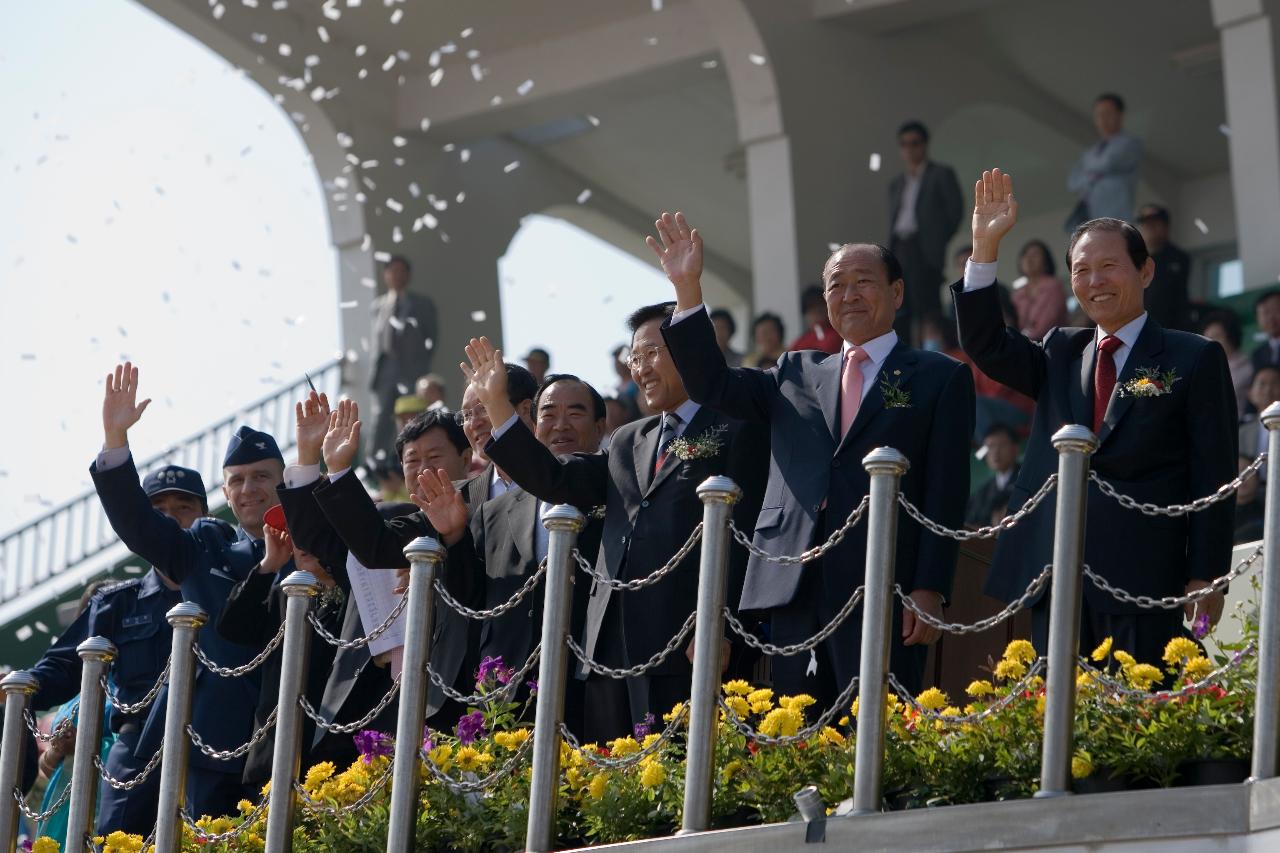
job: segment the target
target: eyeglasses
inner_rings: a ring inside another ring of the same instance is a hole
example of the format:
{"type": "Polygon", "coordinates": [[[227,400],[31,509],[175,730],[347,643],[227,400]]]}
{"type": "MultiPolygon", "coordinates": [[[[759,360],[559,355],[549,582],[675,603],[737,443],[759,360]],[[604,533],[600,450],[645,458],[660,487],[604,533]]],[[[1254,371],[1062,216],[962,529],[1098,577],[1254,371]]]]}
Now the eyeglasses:
{"type": "Polygon", "coordinates": [[[667,346],[658,346],[653,346],[639,353],[633,352],[626,361],[627,366],[633,371],[637,371],[647,365],[652,366],[656,361],[660,349],[667,349],[667,346]]]}
{"type": "Polygon", "coordinates": [[[464,426],[478,418],[487,418],[487,410],[483,405],[479,405],[471,409],[463,409],[453,413],[452,417],[458,425],[464,426]]]}

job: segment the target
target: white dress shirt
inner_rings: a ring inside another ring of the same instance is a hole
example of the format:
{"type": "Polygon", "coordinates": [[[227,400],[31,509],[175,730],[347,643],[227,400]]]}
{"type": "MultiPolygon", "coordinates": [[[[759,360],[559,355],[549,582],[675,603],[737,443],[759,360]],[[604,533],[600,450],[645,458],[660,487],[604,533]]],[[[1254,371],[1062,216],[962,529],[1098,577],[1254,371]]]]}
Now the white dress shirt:
{"type": "Polygon", "coordinates": [[[893,231],[894,235],[900,238],[906,238],[916,234],[918,227],[916,216],[916,208],[924,170],[926,164],[922,163],[915,174],[909,171],[904,173],[904,184],[898,213],[894,225],[893,231]]]}

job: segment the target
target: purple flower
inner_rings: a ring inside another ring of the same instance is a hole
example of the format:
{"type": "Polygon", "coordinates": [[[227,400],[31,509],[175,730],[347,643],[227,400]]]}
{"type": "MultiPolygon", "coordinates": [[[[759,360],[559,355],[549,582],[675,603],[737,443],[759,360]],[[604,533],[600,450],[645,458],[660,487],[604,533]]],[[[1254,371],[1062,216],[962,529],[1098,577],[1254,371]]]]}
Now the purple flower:
{"type": "Polygon", "coordinates": [[[434,741],[431,735],[429,727],[424,727],[422,746],[423,751],[429,752],[431,750],[435,747],[434,741]]]}
{"type": "Polygon", "coordinates": [[[651,712],[647,712],[642,722],[634,725],[633,730],[635,739],[640,740],[651,734],[651,727],[656,723],[656,718],[651,712]]]}
{"type": "Polygon", "coordinates": [[[374,730],[362,730],[353,737],[355,745],[360,753],[364,763],[371,764],[376,757],[390,757],[394,751],[394,742],[391,737],[384,733],[374,730]]]}
{"type": "Polygon", "coordinates": [[[1201,612],[1196,617],[1192,625],[1192,633],[1194,638],[1198,639],[1202,639],[1209,633],[1210,627],[1210,618],[1208,612],[1201,612]]]}
{"type": "Polygon", "coordinates": [[[538,681],[535,679],[531,679],[526,682],[526,686],[529,690],[532,695],[536,695],[538,690],[538,681]]]}
{"type": "Polygon", "coordinates": [[[486,734],[483,712],[475,711],[459,717],[456,731],[459,742],[464,745],[468,745],[486,734]]]}
{"type": "Polygon", "coordinates": [[[513,673],[511,669],[505,666],[502,656],[486,656],[482,660],[476,674],[476,684],[484,684],[495,680],[500,686],[508,683],[513,673]]]}

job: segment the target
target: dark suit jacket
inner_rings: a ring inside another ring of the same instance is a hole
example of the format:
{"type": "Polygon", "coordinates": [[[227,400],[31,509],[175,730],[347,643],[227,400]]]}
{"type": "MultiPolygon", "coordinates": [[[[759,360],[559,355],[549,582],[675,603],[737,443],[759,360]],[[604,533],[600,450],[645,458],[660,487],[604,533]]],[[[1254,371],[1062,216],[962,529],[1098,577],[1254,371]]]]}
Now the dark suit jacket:
{"type": "Polygon", "coordinates": [[[1251,352],[1251,361],[1254,373],[1263,367],[1280,365],[1280,360],[1273,358],[1273,353],[1269,341],[1264,341],[1251,352]]]}
{"type": "MultiPolygon", "coordinates": [[[[655,476],[654,471],[661,421],[657,415],[618,428],[606,452],[556,457],[519,421],[486,447],[486,455],[529,492],[550,503],[571,503],[587,514],[600,504],[607,505],[596,569],[614,579],[640,578],[665,565],[703,517],[703,505],[694,490],[707,478],[718,473],[731,477],[744,491],[733,515],[740,528],[753,524],[759,505],[767,447],[764,432],[701,407],[683,434],[691,439],[722,427],[720,451],[710,458],[682,460],[671,453],[655,476]]],[[[642,590],[617,594],[604,584],[592,584],[586,619],[583,647],[589,656],[608,665],[635,665],[648,659],[670,640],[696,606],[699,554],[696,547],[668,577],[642,590]]],[[[657,674],[685,674],[691,668],[684,654],[679,650],[650,672],[657,674]]],[[[730,549],[729,592],[740,587],[744,562],[742,549],[730,549]]]]}
{"type": "Polygon", "coordinates": [[[1167,329],[1189,330],[1191,322],[1190,299],[1188,289],[1191,264],[1188,254],[1172,244],[1166,244],[1161,251],[1152,255],[1155,266],[1155,275],[1145,293],[1145,306],[1150,316],[1167,329]]]}
{"type": "Polygon", "coordinates": [[[382,383],[384,371],[393,371],[393,380],[411,384],[415,378],[429,372],[434,351],[426,347],[426,341],[438,338],[437,309],[432,299],[424,293],[406,291],[403,297],[406,301],[404,326],[392,332],[398,343],[395,353],[384,353],[381,349],[382,338],[392,324],[395,307],[394,293],[386,292],[375,298],[372,305],[372,341],[375,354],[375,363],[370,387],[376,390],[382,383]]]}
{"type": "MultiPolygon", "coordinates": [[[[421,511],[385,520],[357,477],[349,473],[333,482],[321,477],[314,490],[314,497],[328,521],[358,561],[369,568],[405,568],[409,565],[402,548],[419,536],[437,537],[437,533],[421,511]]],[[[430,657],[431,667],[447,683],[470,694],[472,670],[479,660],[474,654],[479,629],[443,602],[437,600],[430,657]]],[[[446,561],[441,576],[452,595],[468,607],[477,607],[479,588],[454,562],[446,561]]],[[[463,485],[461,492],[471,511],[486,500],[492,465],[463,485]]],[[[433,682],[429,687],[427,716],[438,712],[446,700],[442,692],[433,682]]]]}
{"type": "Polygon", "coordinates": [[[1019,467],[1015,464],[1012,477],[1004,489],[998,488],[996,476],[992,476],[970,496],[967,507],[965,520],[966,524],[981,527],[990,526],[993,512],[1007,505],[1017,478],[1019,467]]]}
{"type": "MultiPolygon", "coordinates": [[[[1194,334],[1165,330],[1149,316],[1121,371],[1100,432],[1100,445],[1092,460],[1092,469],[1124,495],[1156,504],[1184,503],[1211,493],[1237,475],[1235,397],[1226,358],[1220,345],[1194,334]],[[1136,376],[1139,368],[1177,372],[1171,394],[1141,399],[1119,396],[1120,385],[1136,376]]],[[[1037,400],[1032,429],[1008,510],[1014,513],[1058,466],[1058,454],[1051,444],[1051,436],[1065,424],[1093,424],[1094,329],[1058,327],[1037,344],[1000,322],[994,293],[988,287],[964,294],[962,281],[953,285],[962,347],[986,374],[1037,400]]],[[[1150,517],[1120,507],[1089,484],[1084,560],[1092,569],[1131,593],[1158,596],[1181,594],[1189,578],[1210,580],[1226,572],[1230,558],[1234,507],[1230,500],[1184,518],[1150,517]]],[[[1052,494],[1032,515],[1000,536],[988,581],[988,592],[1008,602],[1016,598],[1052,558],[1056,496],[1052,494]]],[[[1137,613],[1137,607],[1123,604],[1086,582],[1085,598],[1096,612],[1137,613]]]]}
{"type": "MultiPolygon", "coordinates": [[[[955,173],[951,167],[930,160],[925,166],[917,199],[915,213],[918,239],[922,254],[942,268],[947,245],[955,233],[963,214],[962,194],[955,173]]],[[[904,174],[899,174],[891,181],[889,189],[890,215],[890,238],[885,245],[891,245],[894,237],[892,230],[899,214],[906,179],[904,174]]]]}
{"type": "MultiPolygon", "coordinates": [[[[879,386],[868,391],[846,436],[840,438],[839,421],[842,356],[807,351],[785,354],[775,369],[729,369],[715,346],[713,328],[705,312],[700,312],[662,330],[691,397],[731,416],[770,424],[772,450],[766,494],[755,529],[754,544],[772,555],[794,555],[827,538],[869,491],[869,476],[861,464],[866,453],[886,445],[903,452],[911,464],[901,483],[902,493],[932,519],[951,527],[961,526],[968,490],[968,460],[975,405],[973,378],[968,367],[941,354],[915,350],[899,343],[884,362],[881,374],[910,395],[909,407],[886,408],[879,386]]],[[[904,513],[899,513],[895,577],[905,590],[930,589],[949,596],[956,562],[957,542],[923,533],[904,513]]],[[[820,609],[832,616],[864,577],[867,523],[863,521],[823,561],[820,609]]],[[[752,556],[740,605],[744,609],[774,609],[793,602],[805,568],[794,565],[780,565],[752,556]]]]}

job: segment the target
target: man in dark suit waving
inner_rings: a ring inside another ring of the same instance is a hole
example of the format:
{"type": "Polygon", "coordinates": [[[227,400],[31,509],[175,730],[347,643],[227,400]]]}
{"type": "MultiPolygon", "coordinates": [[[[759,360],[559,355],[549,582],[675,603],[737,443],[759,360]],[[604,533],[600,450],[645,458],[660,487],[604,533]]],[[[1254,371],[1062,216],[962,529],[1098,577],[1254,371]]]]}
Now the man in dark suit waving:
{"type": "MultiPolygon", "coordinates": [[[[1008,508],[1014,513],[1058,466],[1051,436],[1065,424],[1082,424],[1093,430],[1100,442],[1091,467],[1118,491],[1140,501],[1161,504],[1183,503],[1211,493],[1236,475],[1235,401],[1226,357],[1220,345],[1200,336],[1161,328],[1144,310],[1144,292],[1155,271],[1140,232],[1118,219],[1094,219],[1080,225],[1072,235],[1067,255],[1073,293],[1097,328],[1054,328],[1038,345],[1002,323],[993,287],[999,243],[1018,217],[1011,177],[995,168],[978,180],[972,225],[974,251],[962,281],[953,284],[962,346],[983,372],[1037,401],[1031,434],[1008,508]]],[[[1089,483],[1084,562],[1111,583],[1136,595],[1169,596],[1200,589],[1227,570],[1232,546],[1233,504],[1227,500],[1185,517],[1150,517],[1119,506],[1089,483]]],[[[1166,640],[1181,630],[1181,612],[1124,604],[1086,582],[1080,647],[1087,649],[1107,637],[1142,661],[1158,663],[1166,640]]],[[[1016,598],[1051,559],[1054,534],[1054,509],[1052,497],[1018,525],[1000,536],[987,590],[1008,602],[1016,598]]],[[[1033,610],[1033,630],[1039,648],[1045,648],[1048,609],[1043,598],[1033,610]]],[[[1220,617],[1224,595],[1217,591],[1201,603],[1212,621],[1220,617]]]]}
{"type": "MultiPolygon", "coordinates": [[[[692,398],[729,416],[770,425],[772,454],[767,489],[755,530],[755,545],[774,555],[795,555],[829,538],[869,491],[869,479],[861,460],[872,449],[888,445],[904,453],[911,465],[902,480],[902,493],[929,517],[952,528],[961,526],[968,492],[968,455],[975,403],[972,374],[965,365],[940,354],[916,350],[900,342],[892,324],[905,290],[900,266],[888,249],[874,244],[844,245],[829,257],[822,274],[831,323],[844,340],[842,353],[792,352],[767,371],[728,367],[715,342],[713,328],[701,302],[702,240],[681,215],[664,214],[656,223],[661,242],[648,238],[677,294],[677,311],[662,333],[692,398]]],[[[740,608],[768,611],[775,643],[794,643],[811,635],[833,617],[864,577],[867,526],[860,524],[817,563],[783,566],[752,555],[748,568],[740,608]]],[[[832,699],[858,673],[861,626],[860,611],[855,611],[811,658],[774,658],[775,690],[832,699]]],[[[958,543],[925,533],[903,515],[898,525],[895,579],[922,610],[937,615],[951,588],[958,543]]],[[[917,690],[922,678],[927,644],[937,638],[936,630],[895,606],[891,668],[906,687],[917,690]]]]}

